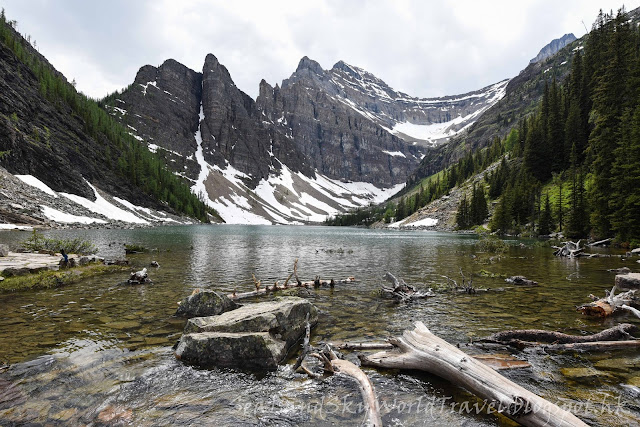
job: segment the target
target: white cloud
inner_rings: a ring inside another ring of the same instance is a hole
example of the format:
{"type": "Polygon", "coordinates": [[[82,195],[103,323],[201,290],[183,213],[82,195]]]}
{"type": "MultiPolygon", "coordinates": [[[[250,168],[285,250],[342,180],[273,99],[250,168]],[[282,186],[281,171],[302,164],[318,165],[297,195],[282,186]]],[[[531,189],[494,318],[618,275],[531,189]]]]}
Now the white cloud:
{"type": "MultiPolygon", "coordinates": [[[[617,10],[622,4],[620,0],[570,0],[561,2],[548,0],[502,1],[453,0],[441,2],[413,0],[372,0],[365,2],[326,0],[307,2],[289,0],[273,2],[237,0],[233,2],[151,0],[96,2],[77,0],[41,1],[0,0],[9,17],[19,21],[19,30],[35,38],[42,53],[70,79],[75,78],[79,89],[96,98],[131,83],[139,67],[146,64],[158,65],[171,57],[200,72],[206,54],[211,52],[227,67],[238,87],[255,97],[262,77],[273,85],[290,76],[302,56],[307,55],[328,69],[340,59],[375,73],[393,87],[415,96],[437,96],[464,93],[516,75],[546,43],[571,31],[578,36],[584,34],[583,20],[589,29],[600,8],[617,10]]],[[[640,0],[626,6],[631,10],[640,4],[640,0]]]]}

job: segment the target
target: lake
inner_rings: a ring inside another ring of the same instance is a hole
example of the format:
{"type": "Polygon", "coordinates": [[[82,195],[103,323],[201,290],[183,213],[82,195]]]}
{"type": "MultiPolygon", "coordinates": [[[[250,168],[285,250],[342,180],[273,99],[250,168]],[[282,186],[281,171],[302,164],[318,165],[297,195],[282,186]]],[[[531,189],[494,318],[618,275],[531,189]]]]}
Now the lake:
{"type": "MultiPolygon", "coordinates": [[[[450,342],[463,345],[497,331],[518,328],[540,328],[577,334],[597,332],[621,322],[640,323],[629,315],[603,321],[585,318],[574,307],[589,301],[588,294],[602,295],[613,286],[615,274],[606,269],[638,265],[615,257],[572,260],[554,258],[551,248],[532,240],[510,240],[506,254],[479,253],[476,236],[422,231],[401,231],[309,226],[207,226],[203,225],[124,230],[50,230],[44,234],[92,240],[106,258],[124,258],[124,244],[139,244],[149,251],[128,256],[133,271],[157,261],[161,267],[148,269],[153,285],[121,286],[128,273],[97,277],[63,288],[0,295],[0,361],[12,365],[0,374],[0,425],[32,423],[73,424],[128,423],[137,425],[211,424],[230,425],[337,425],[361,423],[360,395],[354,382],[336,376],[317,381],[291,371],[292,360],[276,372],[258,375],[230,370],[199,370],[176,361],[171,348],[180,336],[186,320],[174,317],[177,302],[199,287],[230,293],[253,289],[252,273],[265,284],[287,278],[296,259],[301,280],[355,277],[358,281],[328,289],[311,290],[308,298],[321,310],[319,323],[312,333],[312,343],[351,340],[381,340],[400,333],[420,319],[436,334],[450,342]],[[416,286],[436,288],[437,297],[400,305],[380,297],[377,292],[387,271],[416,286]],[[446,293],[447,277],[461,281],[461,270],[478,288],[506,288],[505,276],[523,275],[540,283],[539,287],[515,288],[472,295],[446,293]]],[[[512,353],[531,362],[533,368],[503,373],[513,381],[573,411],[591,425],[640,425],[640,355],[627,352],[591,355],[574,353],[548,354],[530,350],[512,353]],[[594,375],[576,375],[565,368],[585,368],[594,375]]],[[[509,425],[505,418],[461,410],[460,402],[476,402],[469,393],[428,373],[381,371],[366,368],[380,398],[384,425],[509,425]]],[[[0,232],[0,243],[14,244],[29,237],[28,232],[0,232]]]]}

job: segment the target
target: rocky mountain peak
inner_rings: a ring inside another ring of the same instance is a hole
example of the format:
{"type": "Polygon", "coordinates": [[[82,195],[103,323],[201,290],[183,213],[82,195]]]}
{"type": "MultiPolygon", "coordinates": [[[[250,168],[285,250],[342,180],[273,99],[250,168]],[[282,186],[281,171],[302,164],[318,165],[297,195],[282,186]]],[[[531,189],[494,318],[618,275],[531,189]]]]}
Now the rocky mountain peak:
{"type": "Polygon", "coordinates": [[[318,62],[311,59],[306,56],[304,56],[300,61],[296,70],[296,73],[303,72],[301,71],[307,70],[320,75],[324,74],[324,71],[321,66],[318,62]]]}
{"type": "Polygon", "coordinates": [[[541,61],[553,55],[563,48],[577,39],[573,33],[569,33],[562,36],[561,38],[552,40],[551,42],[542,48],[536,57],[530,60],[530,63],[536,63],[541,61]]]}

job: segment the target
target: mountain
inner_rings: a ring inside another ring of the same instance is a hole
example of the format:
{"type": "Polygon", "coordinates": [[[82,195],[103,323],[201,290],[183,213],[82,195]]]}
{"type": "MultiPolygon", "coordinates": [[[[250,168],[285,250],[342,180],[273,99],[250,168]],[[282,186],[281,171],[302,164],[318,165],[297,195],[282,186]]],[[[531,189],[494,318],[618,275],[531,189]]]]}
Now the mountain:
{"type": "Polygon", "coordinates": [[[274,87],[262,80],[255,101],[236,87],[227,69],[210,53],[205,59],[202,72],[193,71],[173,60],[166,60],[159,68],[148,65],[141,68],[130,86],[101,100],[105,109],[128,128],[133,136],[165,159],[174,172],[190,182],[193,191],[200,195],[230,223],[287,223],[322,221],[325,217],[353,208],[383,201],[399,189],[419,163],[425,148],[442,143],[468,126],[503,96],[506,81],[460,96],[428,99],[414,98],[393,89],[372,74],[341,61],[326,71],[315,61],[304,56],[292,76],[274,87]]]}
{"type": "Polygon", "coordinates": [[[577,39],[573,33],[569,33],[562,36],[561,38],[552,40],[552,41],[541,49],[537,56],[530,60],[530,63],[534,63],[539,62],[555,54],[560,50],[577,39]]]}
{"type": "Polygon", "coordinates": [[[516,76],[509,80],[504,90],[504,96],[497,102],[486,108],[482,115],[468,127],[466,132],[450,139],[449,143],[427,149],[421,162],[407,180],[407,190],[424,179],[455,163],[468,154],[479,150],[490,145],[497,138],[501,138],[508,134],[519,122],[522,118],[532,114],[544,94],[545,83],[554,80],[562,82],[570,72],[573,55],[584,48],[585,39],[579,39],[569,44],[554,54],[543,60],[531,63],[516,76]]]}
{"type": "MultiPolygon", "coordinates": [[[[207,220],[205,205],[195,197],[183,183],[165,168],[160,160],[127,134],[123,127],[102,110],[96,103],[80,93],[18,33],[3,15],[0,21],[0,161],[3,189],[0,199],[0,216],[6,221],[31,218],[35,224],[44,224],[50,221],[63,222],[103,223],[117,221],[147,223],[164,221],[147,221],[140,212],[161,210],[174,214],[185,214],[207,220]],[[117,196],[123,203],[118,202],[110,196],[117,196]]],[[[166,213],[161,217],[174,222],[166,213]]]]}

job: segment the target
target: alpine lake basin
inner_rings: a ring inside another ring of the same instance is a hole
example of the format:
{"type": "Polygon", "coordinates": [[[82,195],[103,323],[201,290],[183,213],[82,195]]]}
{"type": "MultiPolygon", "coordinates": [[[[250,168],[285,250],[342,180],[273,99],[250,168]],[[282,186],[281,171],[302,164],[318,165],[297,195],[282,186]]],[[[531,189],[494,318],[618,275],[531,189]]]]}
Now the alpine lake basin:
{"type": "MultiPolygon", "coordinates": [[[[153,284],[130,286],[119,284],[127,279],[127,272],[93,278],[55,289],[0,294],[0,361],[11,366],[0,370],[0,425],[40,424],[221,425],[362,425],[361,396],[354,381],[340,376],[313,379],[291,371],[297,352],[277,372],[255,373],[223,369],[201,370],[176,361],[172,347],[181,335],[186,320],[174,316],[178,301],[200,287],[228,293],[253,289],[252,274],[268,285],[287,278],[296,259],[301,280],[355,277],[357,282],[310,290],[308,298],[320,310],[319,323],[312,333],[311,342],[380,341],[399,334],[421,320],[437,335],[467,351],[481,352],[467,343],[501,330],[535,328],[576,334],[596,332],[622,322],[640,324],[640,319],[627,315],[604,319],[585,318],[574,307],[589,301],[589,293],[600,296],[613,286],[615,274],[606,270],[625,266],[638,271],[636,261],[615,256],[586,259],[562,259],[552,256],[552,248],[533,240],[507,240],[510,249],[505,254],[479,253],[476,236],[450,233],[309,226],[215,226],[195,225],[122,230],[49,230],[45,235],[91,240],[105,258],[124,258],[124,244],[138,244],[149,250],[128,257],[133,272],[157,260],[159,268],[148,268],[153,284]],[[420,288],[433,287],[438,296],[401,305],[380,297],[377,292],[387,271],[420,288]],[[460,270],[479,288],[509,289],[470,295],[446,292],[447,276],[461,281],[460,270]],[[539,282],[538,287],[515,287],[504,282],[505,276],[522,275],[539,282]]],[[[508,378],[573,412],[592,426],[640,425],[640,354],[629,351],[602,353],[515,351],[511,353],[530,362],[531,368],[501,372],[508,378]]],[[[364,368],[377,390],[384,425],[514,425],[507,418],[475,409],[483,403],[461,388],[430,374],[364,368]]],[[[0,232],[0,243],[14,244],[29,237],[29,232],[0,232]]],[[[602,254],[620,254],[613,250],[601,249],[602,254]]],[[[356,353],[344,352],[351,361],[356,353]]]]}

